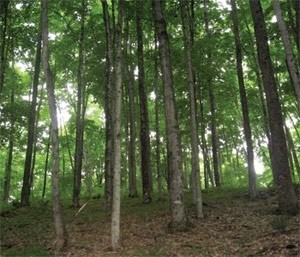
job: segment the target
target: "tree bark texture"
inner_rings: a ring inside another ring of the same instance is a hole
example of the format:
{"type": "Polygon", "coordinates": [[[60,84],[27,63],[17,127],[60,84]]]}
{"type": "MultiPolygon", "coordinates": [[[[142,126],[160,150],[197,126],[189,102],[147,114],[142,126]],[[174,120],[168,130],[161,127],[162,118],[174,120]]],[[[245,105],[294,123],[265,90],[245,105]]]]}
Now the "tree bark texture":
{"type": "Polygon", "coordinates": [[[105,138],[105,197],[105,207],[109,209],[112,205],[112,194],[113,164],[112,152],[113,150],[113,140],[112,136],[113,132],[112,115],[113,104],[112,97],[112,76],[111,69],[113,64],[112,49],[112,40],[109,11],[108,10],[108,6],[106,0],[101,0],[103,12],[103,18],[105,29],[106,51],[105,82],[104,80],[105,103],[105,138]]]}
{"type": "MultiPolygon", "coordinates": [[[[158,71],[159,73],[158,57],[155,56],[154,65],[154,80],[155,100],[155,123],[156,139],[155,137],[156,145],[156,163],[157,177],[158,197],[158,201],[162,201],[163,199],[163,190],[162,179],[161,158],[161,151],[160,132],[160,128],[159,123],[160,125],[159,104],[159,98],[160,100],[159,94],[160,96],[159,89],[159,76],[158,71]]],[[[157,37],[155,34],[155,52],[157,52],[157,37]]]]}
{"type": "Polygon", "coordinates": [[[286,139],[283,126],[283,117],[275,78],[272,63],[271,61],[265,22],[260,0],[249,0],[254,25],[258,57],[266,98],[269,125],[271,134],[271,146],[274,157],[272,164],[272,168],[278,181],[278,191],[279,209],[282,214],[296,214],[298,210],[297,200],[294,189],[292,184],[291,175],[288,158],[286,139]]]}
{"type": "Polygon", "coordinates": [[[248,174],[248,190],[250,199],[254,199],[258,196],[256,186],[256,176],[254,164],[254,153],[253,148],[252,135],[250,123],[247,98],[244,80],[243,70],[242,63],[243,56],[242,55],[242,49],[239,32],[236,3],[236,0],[231,0],[232,13],[233,27],[235,39],[236,53],[236,62],[237,72],[239,87],[240,98],[242,109],[243,122],[244,134],[246,142],[247,149],[247,153],[246,158],[247,156],[248,174]]]}
{"type": "MultiPolygon", "coordinates": [[[[129,192],[129,197],[133,198],[138,196],[136,176],[136,123],[135,100],[135,84],[133,70],[132,65],[126,62],[125,67],[125,75],[127,83],[128,94],[129,108],[129,143],[128,150],[129,148],[128,160],[128,164],[129,192]]],[[[132,54],[131,49],[131,42],[129,38],[129,19],[127,19],[126,24],[124,40],[126,43],[126,47],[124,47],[124,54],[125,58],[132,54]]]]}
{"type": "Polygon", "coordinates": [[[37,122],[37,102],[38,88],[40,72],[41,68],[40,69],[41,63],[41,52],[42,30],[41,21],[40,26],[37,38],[36,57],[35,62],[34,73],[31,102],[30,110],[28,120],[28,127],[27,144],[25,160],[22,189],[21,194],[21,205],[25,206],[29,205],[30,192],[33,172],[32,173],[33,152],[35,141],[35,135],[36,131],[35,126],[37,125],[36,120],[37,122]]]}
{"type": "Polygon", "coordinates": [[[144,58],[143,55],[143,38],[142,23],[142,19],[143,1],[137,0],[136,3],[136,14],[137,36],[137,44],[138,66],[138,83],[139,87],[140,119],[140,140],[141,162],[142,179],[143,201],[145,203],[151,203],[151,179],[150,154],[150,145],[149,126],[148,103],[147,94],[145,86],[144,58]]]}
{"type": "Polygon", "coordinates": [[[300,117],[300,77],[298,67],[296,60],[294,56],[293,49],[290,40],[286,24],[284,19],[283,18],[282,14],[279,0],[272,0],[272,3],[277,20],[277,22],[281,35],[282,40],[284,47],[286,57],[287,65],[289,72],[294,88],[296,96],[296,98],[298,106],[298,113],[300,117]]]}
{"type": "Polygon", "coordinates": [[[111,234],[112,249],[115,251],[120,248],[120,203],[121,169],[121,114],[122,92],[122,47],[121,43],[122,39],[123,8],[123,0],[119,0],[118,5],[118,20],[116,25],[115,38],[115,48],[114,71],[114,104],[115,106],[113,114],[113,188],[112,211],[111,234]]]}
{"type": "Polygon", "coordinates": [[[1,34],[2,39],[1,39],[0,58],[0,97],[1,95],[3,90],[5,71],[6,64],[7,42],[7,37],[6,39],[7,32],[8,16],[9,4],[9,0],[4,0],[1,2],[0,15],[1,13],[0,17],[2,20],[1,34]],[[3,15],[2,13],[3,11],[3,15]]]}
{"type": "Polygon", "coordinates": [[[76,133],[74,166],[73,197],[73,206],[77,208],[80,206],[79,200],[80,196],[81,187],[82,167],[83,158],[84,138],[84,126],[85,106],[84,108],[85,102],[85,97],[84,66],[84,42],[85,20],[85,13],[86,5],[85,0],[82,0],[81,7],[81,24],[79,42],[79,55],[77,75],[77,97],[76,120],[76,133]]]}
{"type": "MultiPolygon", "coordinates": [[[[10,116],[10,129],[8,147],[8,151],[7,158],[5,166],[4,182],[3,189],[3,200],[4,202],[8,202],[10,193],[11,179],[12,164],[13,158],[14,139],[15,123],[15,116],[13,111],[10,116]]],[[[14,90],[12,90],[10,100],[12,105],[14,104],[14,100],[15,96],[14,90]]]]}
{"type": "Polygon", "coordinates": [[[165,18],[164,18],[160,1],[153,0],[152,2],[154,19],[156,31],[158,38],[160,54],[162,76],[164,87],[164,101],[167,141],[167,147],[168,169],[170,178],[171,204],[171,222],[168,226],[173,230],[184,230],[187,226],[187,219],[185,209],[183,196],[182,175],[182,163],[179,127],[175,102],[175,97],[171,64],[169,42],[166,25],[165,18]]]}
{"type": "Polygon", "coordinates": [[[192,171],[193,189],[192,187],[194,197],[193,201],[196,206],[196,218],[203,218],[203,208],[200,178],[199,142],[197,121],[196,106],[195,87],[193,69],[191,53],[191,30],[189,21],[188,16],[187,2],[183,0],[180,0],[180,4],[181,16],[183,28],[184,45],[185,51],[185,58],[187,77],[190,107],[190,111],[191,141],[191,147],[192,151],[191,153],[192,157],[191,164],[192,171]]]}
{"type": "MultiPolygon", "coordinates": [[[[214,180],[216,186],[219,187],[221,186],[220,176],[219,169],[219,164],[218,143],[218,139],[215,112],[216,112],[214,86],[212,82],[212,78],[210,74],[208,74],[208,78],[207,80],[209,95],[210,102],[211,120],[211,125],[210,123],[211,131],[212,150],[213,162],[214,180]]],[[[208,0],[204,0],[204,12],[205,30],[208,37],[209,38],[211,37],[211,33],[209,27],[208,10],[207,3],[208,5],[208,0]]],[[[211,51],[210,46],[208,46],[207,61],[207,63],[209,66],[208,70],[211,71],[211,51]]]]}
{"type": "Polygon", "coordinates": [[[54,82],[54,78],[50,67],[49,60],[48,37],[48,7],[47,0],[42,0],[42,29],[43,33],[42,37],[43,41],[43,64],[44,72],[46,80],[47,88],[48,100],[50,112],[51,120],[51,134],[52,156],[52,192],[53,212],[53,216],[56,236],[55,239],[54,246],[57,252],[59,252],[65,248],[67,244],[67,234],[65,226],[63,219],[61,206],[60,203],[59,178],[59,146],[58,125],[56,103],[55,97],[54,82]]]}

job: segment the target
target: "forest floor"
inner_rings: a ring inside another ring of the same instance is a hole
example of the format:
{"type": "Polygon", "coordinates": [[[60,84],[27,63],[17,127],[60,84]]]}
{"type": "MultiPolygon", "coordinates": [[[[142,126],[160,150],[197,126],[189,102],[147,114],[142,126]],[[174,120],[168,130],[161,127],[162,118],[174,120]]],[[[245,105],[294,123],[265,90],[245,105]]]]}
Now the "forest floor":
{"type": "MultiPolygon", "coordinates": [[[[69,242],[67,250],[57,256],[70,257],[88,257],[145,256],[217,256],[228,256],[232,257],[239,256],[251,257],[268,256],[300,256],[300,216],[283,216],[276,214],[277,203],[275,191],[271,190],[261,191],[259,200],[249,201],[245,190],[213,189],[203,193],[205,219],[196,219],[191,201],[186,196],[187,213],[192,226],[185,232],[167,234],[167,225],[170,220],[168,201],[162,202],[153,202],[149,204],[141,204],[141,198],[130,199],[124,197],[121,212],[121,236],[122,248],[117,252],[110,251],[110,213],[103,208],[103,199],[95,199],[87,201],[85,207],[80,211],[64,206],[64,216],[69,236],[69,242]]],[[[54,256],[51,246],[54,235],[51,213],[51,205],[34,204],[29,208],[22,208],[6,210],[1,210],[1,249],[0,256],[54,256]]]]}

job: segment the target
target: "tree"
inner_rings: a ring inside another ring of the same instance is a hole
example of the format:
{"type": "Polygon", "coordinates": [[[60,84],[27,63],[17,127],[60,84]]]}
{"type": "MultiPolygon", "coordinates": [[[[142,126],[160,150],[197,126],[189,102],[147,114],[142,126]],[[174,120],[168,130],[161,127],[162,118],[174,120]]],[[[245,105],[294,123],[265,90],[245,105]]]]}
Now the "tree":
{"type": "Polygon", "coordinates": [[[105,116],[105,202],[106,208],[110,208],[112,204],[112,193],[113,163],[112,154],[113,148],[112,129],[113,131],[112,116],[113,103],[112,100],[112,76],[111,71],[113,63],[112,50],[112,38],[111,31],[110,18],[108,10],[108,6],[106,0],[101,0],[103,12],[103,18],[105,30],[106,45],[105,76],[104,84],[105,100],[104,106],[105,116]]]}
{"type": "Polygon", "coordinates": [[[85,26],[85,20],[86,4],[85,0],[82,0],[81,5],[81,18],[80,16],[81,23],[79,43],[79,53],[78,57],[79,61],[78,63],[77,78],[77,85],[78,83],[77,92],[77,97],[76,120],[76,137],[74,165],[74,173],[73,194],[73,207],[79,207],[79,199],[81,187],[81,175],[83,155],[84,139],[84,128],[85,104],[86,100],[85,99],[85,93],[84,70],[84,48],[85,26]]]}
{"type": "Polygon", "coordinates": [[[282,214],[296,214],[298,211],[297,199],[295,193],[292,183],[289,165],[286,141],[283,126],[283,119],[281,107],[272,65],[269,48],[265,22],[260,0],[249,0],[251,12],[253,20],[255,32],[257,51],[260,68],[266,97],[268,116],[268,122],[271,134],[271,143],[272,153],[274,156],[274,160],[272,163],[272,168],[277,179],[278,183],[278,191],[279,209],[282,214]]]}
{"type": "Polygon", "coordinates": [[[191,35],[189,22],[188,17],[188,11],[186,1],[180,0],[180,6],[181,16],[183,27],[183,33],[185,52],[185,58],[187,77],[189,97],[190,104],[190,108],[191,140],[191,144],[192,156],[191,165],[192,169],[193,193],[194,204],[196,205],[196,214],[197,218],[203,218],[203,212],[202,199],[200,179],[199,150],[198,125],[197,127],[196,101],[195,92],[194,76],[193,71],[191,52],[191,42],[190,35],[191,35]]]}
{"type": "MultiPolygon", "coordinates": [[[[14,139],[15,121],[14,112],[11,112],[10,117],[10,127],[9,140],[8,153],[8,157],[6,161],[5,170],[4,180],[3,191],[3,200],[4,202],[8,202],[10,193],[11,177],[11,174],[13,157],[14,139]]],[[[13,89],[11,92],[11,104],[13,105],[14,103],[15,93],[13,89]]]]}
{"type": "MultiPolygon", "coordinates": [[[[210,125],[211,129],[212,153],[213,157],[213,166],[215,183],[214,183],[217,187],[221,186],[219,170],[219,164],[218,143],[217,127],[216,122],[216,109],[215,98],[214,85],[212,81],[212,74],[211,76],[212,68],[212,64],[211,66],[212,61],[211,48],[209,44],[208,46],[207,59],[208,70],[209,70],[207,82],[208,86],[210,105],[211,121],[210,125]]],[[[205,31],[209,40],[210,40],[211,36],[211,33],[209,27],[208,13],[208,9],[207,5],[208,0],[204,0],[204,13],[205,31]]]]}
{"type": "Polygon", "coordinates": [[[37,116],[37,103],[38,89],[40,72],[41,58],[41,50],[42,32],[41,21],[40,26],[37,38],[36,55],[34,71],[33,85],[32,90],[32,98],[30,110],[28,120],[28,129],[27,144],[25,162],[24,169],[23,182],[21,196],[21,205],[25,206],[29,205],[30,192],[32,177],[32,169],[34,160],[33,159],[33,153],[35,138],[35,127],[37,126],[36,122],[37,116]]]}
{"type": "Polygon", "coordinates": [[[167,141],[168,172],[170,177],[171,209],[171,221],[169,225],[170,229],[175,231],[178,230],[184,230],[187,226],[187,219],[185,209],[183,196],[182,175],[182,165],[181,150],[179,128],[175,99],[172,70],[170,56],[169,40],[165,20],[160,1],[153,0],[152,3],[153,14],[156,33],[158,37],[161,67],[164,89],[164,104],[167,141]]]}
{"type": "MultiPolygon", "coordinates": [[[[136,124],[135,101],[135,87],[133,65],[128,61],[125,66],[125,76],[127,84],[128,93],[129,109],[129,139],[128,169],[129,191],[129,197],[133,198],[138,196],[137,188],[136,169],[136,124]]],[[[129,38],[129,18],[127,18],[126,23],[125,33],[124,40],[126,43],[126,47],[124,47],[124,56],[128,58],[132,52],[131,41],[129,38]]]]}
{"type": "Polygon", "coordinates": [[[286,58],[287,65],[289,72],[294,88],[298,105],[298,109],[299,115],[300,117],[300,80],[299,71],[297,65],[297,63],[294,57],[292,46],[290,41],[288,32],[286,24],[282,16],[282,14],[279,0],[272,0],[272,3],[277,20],[277,22],[281,35],[282,40],[284,47],[286,58]]]}
{"type": "Polygon", "coordinates": [[[47,87],[48,101],[50,111],[51,119],[51,134],[52,156],[52,192],[53,214],[54,224],[56,236],[54,245],[57,252],[59,252],[65,248],[67,244],[67,234],[64,222],[63,220],[61,207],[60,202],[59,179],[59,146],[58,125],[56,105],[54,85],[54,79],[52,71],[49,62],[48,34],[48,4],[47,0],[42,0],[42,28],[43,56],[42,54],[44,72],[46,80],[47,87]]]}
{"type": "Polygon", "coordinates": [[[119,0],[118,5],[118,18],[115,30],[115,43],[114,48],[115,52],[114,61],[114,91],[113,100],[114,104],[113,119],[113,161],[113,188],[112,211],[111,235],[112,243],[112,248],[115,252],[120,246],[120,197],[121,175],[121,118],[122,88],[122,47],[121,43],[122,39],[123,9],[123,0],[119,0]]]}
{"type": "Polygon", "coordinates": [[[1,19],[1,25],[2,25],[0,29],[1,29],[2,35],[0,53],[0,96],[1,96],[3,88],[4,82],[5,70],[7,58],[7,52],[8,54],[7,47],[7,37],[6,39],[8,22],[9,2],[10,4],[9,0],[4,0],[0,3],[1,7],[0,9],[1,19]],[[4,14],[1,13],[3,12],[4,14]]]}
{"type": "Polygon", "coordinates": [[[138,76],[140,111],[140,138],[141,160],[142,181],[143,191],[143,202],[147,203],[151,202],[151,181],[150,154],[150,147],[149,128],[148,105],[147,95],[145,86],[145,82],[143,50],[143,36],[142,19],[143,1],[137,0],[136,3],[136,17],[137,37],[138,69],[138,76]]]}
{"type": "Polygon", "coordinates": [[[247,163],[248,167],[249,189],[249,193],[250,199],[254,199],[257,197],[256,180],[256,176],[254,164],[254,157],[252,137],[249,115],[247,98],[244,80],[244,77],[242,63],[243,59],[242,54],[242,48],[239,33],[237,14],[236,2],[235,0],[231,0],[232,13],[233,27],[235,39],[236,51],[236,62],[238,81],[239,84],[240,98],[242,108],[243,124],[244,132],[247,148],[247,163]]]}
{"type": "Polygon", "coordinates": [[[157,51],[157,37],[155,34],[155,50],[154,71],[154,82],[155,102],[155,123],[156,139],[155,137],[156,145],[156,160],[157,180],[157,184],[159,196],[158,197],[158,201],[162,201],[163,199],[163,193],[162,178],[161,157],[161,149],[160,134],[161,136],[160,129],[159,100],[160,100],[159,93],[159,69],[157,51]]]}

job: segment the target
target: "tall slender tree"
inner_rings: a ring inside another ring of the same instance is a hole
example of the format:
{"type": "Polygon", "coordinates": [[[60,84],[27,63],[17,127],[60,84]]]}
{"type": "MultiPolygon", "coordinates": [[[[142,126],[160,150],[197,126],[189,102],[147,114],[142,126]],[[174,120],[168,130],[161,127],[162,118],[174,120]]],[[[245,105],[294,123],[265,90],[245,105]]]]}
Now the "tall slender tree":
{"type": "Polygon", "coordinates": [[[281,213],[292,214],[296,214],[298,211],[298,207],[297,200],[291,178],[285,134],[284,134],[282,110],[280,105],[278,92],[269,50],[268,39],[265,22],[260,0],[249,0],[251,12],[253,20],[256,40],[257,52],[266,98],[268,117],[268,122],[271,134],[271,142],[272,153],[274,157],[272,164],[272,168],[277,179],[278,183],[278,191],[279,209],[281,213]]]}
{"type": "Polygon", "coordinates": [[[286,61],[289,72],[296,96],[297,101],[298,105],[298,111],[300,117],[300,78],[298,66],[296,60],[294,56],[293,49],[290,40],[287,28],[285,21],[282,16],[282,13],[279,0],[272,0],[272,3],[277,20],[277,22],[281,35],[282,40],[284,47],[286,57],[286,61]]]}
{"type": "MultiPolygon", "coordinates": [[[[128,168],[129,190],[129,197],[138,197],[136,178],[136,122],[135,99],[135,88],[134,73],[133,69],[132,64],[126,62],[125,69],[125,76],[127,84],[128,91],[129,111],[129,143],[128,150],[129,148],[128,161],[128,168]]],[[[126,24],[124,34],[124,40],[126,45],[124,48],[124,57],[129,57],[132,52],[131,42],[129,38],[129,18],[126,18],[126,24]]]]}
{"type": "MultiPolygon", "coordinates": [[[[216,186],[219,187],[221,186],[220,176],[219,169],[218,136],[217,134],[216,115],[216,108],[215,99],[214,84],[213,84],[211,72],[212,72],[212,56],[211,49],[210,45],[208,45],[207,56],[207,62],[209,73],[208,71],[208,76],[207,80],[209,95],[210,105],[211,125],[210,123],[211,132],[212,152],[213,160],[214,180],[216,186]]],[[[204,14],[205,30],[208,38],[210,41],[211,36],[211,32],[209,28],[208,7],[208,0],[204,0],[204,14]]]]}
{"type": "Polygon", "coordinates": [[[161,67],[164,89],[164,101],[167,141],[168,172],[170,177],[171,205],[171,221],[169,225],[171,230],[184,230],[187,226],[187,218],[185,210],[183,195],[182,174],[182,159],[180,139],[179,127],[176,107],[173,78],[170,55],[170,51],[169,40],[165,20],[160,1],[152,0],[153,14],[156,32],[158,37],[161,67]]]}
{"type": "MultiPolygon", "coordinates": [[[[10,193],[11,179],[12,164],[13,158],[14,141],[15,123],[15,116],[14,111],[10,113],[10,129],[8,147],[7,159],[6,161],[4,177],[3,192],[3,200],[4,202],[8,202],[10,193]]],[[[11,93],[10,101],[12,105],[14,104],[15,94],[14,90],[12,90],[11,93]]]]}
{"type": "MultiPolygon", "coordinates": [[[[163,193],[162,178],[161,157],[161,149],[160,134],[161,136],[160,129],[160,123],[159,116],[160,118],[159,111],[159,99],[160,101],[159,92],[159,71],[158,58],[157,54],[155,55],[154,64],[154,77],[155,107],[155,123],[156,139],[155,137],[156,145],[156,163],[157,177],[158,197],[158,201],[162,201],[163,199],[163,193]]],[[[157,52],[157,37],[155,34],[155,53],[158,53],[157,52]]]]}
{"type": "Polygon", "coordinates": [[[84,70],[84,60],[85,56],[84,51],[85,24],[86,1],[82,0],[81,3],[81,15],[80,19],[81,23],[79,41],[79,46],[78,44],[79,52],[78,59],[77,82],[78,85],[77,90],[77,97],[76,120],[76,133],[74,167],[73,195],[73,206],[78,208],[80,204],[79,201],[81,188],[82,166],[83,157],[84,139],[84,128],[85,106],[85,93],[84,70]]]}
{"type": "Polygon", "coordinates": [[[150,153],[150,147],[149,124],[148,105],[147,94],[145,86],[144,58],[143,41],[143,29],[142,24],[143,6],[143,2],[139,0],[136,0],[136,12],[137,42],[138,64],[138,83],[139,87],[140,119],[140,140],[141,162],[142,179],[143,195],[143,202],[147,203],[151,202],[151,180],[150,153]]]}
{"type": "Polygon", "coordinates": [[[9,7],[10,1],[8,0],[2,0],[0,4],[0,13],[1,25],[0,29],[1,33],[0,50],[0,96],[1,96],[3,89],[4,81],[5,71],[7,56],[8,51],[7,50],[7,39],[6,34],[7,36],[8,19],[9,7]]]}
{"type": "Polygon", "coordinates": [[[42,0],[42,31],[43,52],[42,56],[44,73],[45,75],[47,88],[48,100],[50,112],[51,120],[51,134],[52,156],[52,193],[53,215],[55,231],[56,234],[54,246],[57,252],[59,252],[65,248],[67,244],[67,239],[68,237],[63,219],[62,213],[62,209],[60,203],[59,176],[59,147],[58,124],[56,104],[54,84],[54,77],[52,71],[50,67],[49,60],[48,35],[48,0],[42,0]]]}
{"type": "Polygon", "coordinates": [[[193,69],[191,51],[191,32],[190,23],[188,17],[188,6],[186,1],[180,0],[180,6],[181,16],[183,28],[183,33],[185,53],[185,58],[187,77],[189,97],[190,107],[190,111],[191,141],[192,157],[191,166],[192,170],[193,192],[193,200],[196,207],[196,214],[197,218],[203,218],[203,208],[200,178],[199,142],[198,133],[196,105],[195,88],[193,69]]]}
{"type": "Polygon", "coordinates": [[[21,194],[21,204],[24,206],[29,205],[30,191],[31,188],[33,160],[33,152],[34,148],[36,127],[37,123],[36,124],[37,118],[37,105],[38,89],[40,72],[41,58],[41,52],[42,30],[41,21],[37,39],[36,54],[33,83],[31,100],[32,98],[30,109],[28,120],[28,128],[27,145],[26,152],[24,169],[23,178],[23,182],[21,194]]]}
{"type": "Polygon", "coordinates": [[[120,203],[121,169],[121,114],[122,92],[122,35],[123,13],[123,0],[118,0],[118,18],[115,31],[115,42],[114,49],[115,47],[114,66],[114,96],[113,126],[113,188],[112,211],[111,234],[112,248],[115,252],[120,246],[120,203]]]}
{"type": "Polygon", "coordinates": [[[236,60],[237,72],[239,87],[240,98],[242,109],[243,122],[244,134],[246,142],[247,150],[247,162],[249,187],[248,188],[250,199],[254,199],[257,197],[256,180],[256,176],[254,164],[254,155],[251,129],[249,116],[247,96],[245,87],[243,69],[242,64],[243,58],[242,53],[242,49],[239,32],[238,20],[237,15],[236,0],[231,0],[233,27],[235,40],[236,52],[236,60]]]}
{"type": "Polygon", "coordinates": [[[112,34],[110,22],[110,17],[108,9],[107,0],[101,0],[103,12],[103,19],[105,28],[106,50],[105,78],[104,84],[105,104],[104,110],[105,112],[105,172],[105,208],[111,208],[112,202],[112,181],[113,161],[112,157],[113,145],[112,132],[113,128],[112,119],[112,111],[113,107],[112,96],[112,71],[111,73],[113,62],[112,39],[112,34]]]}

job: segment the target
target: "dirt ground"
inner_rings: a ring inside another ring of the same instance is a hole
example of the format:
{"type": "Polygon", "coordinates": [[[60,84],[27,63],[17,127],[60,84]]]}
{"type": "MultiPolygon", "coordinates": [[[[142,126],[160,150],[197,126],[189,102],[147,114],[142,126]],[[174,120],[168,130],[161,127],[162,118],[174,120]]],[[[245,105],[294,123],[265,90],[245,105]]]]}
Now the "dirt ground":
{"type": "MultiPolygon", "coordinates": [[[[59,255],[64,257],[141,256],[168,256],[172,257],[187,256],[228,256],[232,257],[237,256],[257,257],[262,256],[300,256],[300,215],[291,217],[276,214],[277,203],[275,194],[264,191],[259,200],[255,201],[249,201],[245,193],[238,193],[224,194],[210,198],[203,193],[205,219],[196,219],[194,215],[194,208],[187,203],[187,214],[192,225],[187,231],[173,234],[167,233],[167,225],[170,220],[170,214],[168,208],[168,202],[154,202],[150,204],[141,204],[139,199],[126,199],[122,206],[121,231],[121,240],[122,248],[117,252],[110,251],[110,214],[104,210],[101,200],[90,200],[81,212],[74,216],[75,211],[68,210],[65,217],[68,224],[69,243],[66,251],[59,255]]],[[[52,216],[39,215],[35,222],[28,222],[26,231],[21,232],[23,226],[8,230],[4,224],[5,234],[1,236],[1,245],[6,246],[10,244],[17,248],[36,243],[44,244],[47,249],[51,251],[51,238],[54,234],[50,223],[46,223],[52,216]],[[30,233],[32,234],[26,237],[26,233],[30,233]],[[42,229],[42,224],[46,224],[42,229]]],[[[20,214],[16,214],[4,218],[8,219],[15,219],[20,214]]],[[[3,256],[7,256],[3,250],[3,256]]]]}

